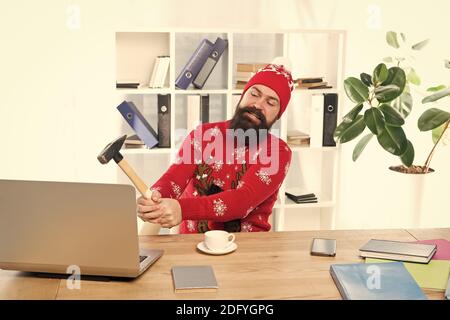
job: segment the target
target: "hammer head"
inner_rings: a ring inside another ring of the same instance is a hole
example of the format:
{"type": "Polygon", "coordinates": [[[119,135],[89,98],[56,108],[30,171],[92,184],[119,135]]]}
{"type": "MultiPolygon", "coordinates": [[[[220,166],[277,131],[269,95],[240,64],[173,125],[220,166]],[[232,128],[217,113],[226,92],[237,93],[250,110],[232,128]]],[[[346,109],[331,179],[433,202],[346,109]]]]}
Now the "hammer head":
{"type": "Polygon", "coordinates": [[[107,145],[98,156],[97,159],[98,159],[100,163],[105,164],[109,162],[112,158],[117,163],[121,161],[124,157],[120,154],[120,150],[126,139],[127,135],[125,135],[118,138],[112,142],[107,145]]]}

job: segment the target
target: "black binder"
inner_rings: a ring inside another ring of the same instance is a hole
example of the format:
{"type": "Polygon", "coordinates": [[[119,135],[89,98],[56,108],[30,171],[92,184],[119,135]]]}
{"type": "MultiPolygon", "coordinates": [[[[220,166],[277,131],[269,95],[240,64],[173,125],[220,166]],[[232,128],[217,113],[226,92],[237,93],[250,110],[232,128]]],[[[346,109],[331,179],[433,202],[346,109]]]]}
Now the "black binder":
{"type": "Polygon", "coordinates": [[[203,123],[209,123],[209,95],[201,95],[200,108],[200,122],[203,123]]]}
{"type": "Polygon", "coordinates": [[[324,106],[323,129],[323,141],[322,146],[336,146],[333,136],[333,134],[336,128],[337,122],[338,98],[338,94],[334,93],[328,93],[324,95],[324,106]]]}
{"type": "Polygon", "coordinates": [[[170,148],[170,135],[171,119],[170,112],[171,114],[170,98],[170,94],[162,95],[164,94],[157,94],[158,114],[158,133],[159,147],[166,148],[170,148]]]}

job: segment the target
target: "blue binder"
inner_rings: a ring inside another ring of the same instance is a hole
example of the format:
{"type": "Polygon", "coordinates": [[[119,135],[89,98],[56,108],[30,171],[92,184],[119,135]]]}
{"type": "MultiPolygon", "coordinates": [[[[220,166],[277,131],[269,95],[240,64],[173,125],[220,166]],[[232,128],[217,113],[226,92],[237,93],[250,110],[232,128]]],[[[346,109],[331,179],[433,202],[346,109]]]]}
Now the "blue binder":
{"type": "Polygon", "coordinates": [[[129,101],[123,101],[117,108],[127,122],[135,132],[138,136],[145,144],[147,147],[151,148],[158,145],[158,136],[155,131],[146,120],[144,117],[134,104],[133,102],[129,101]]]}
{"type": "Polygon", "coordinates": [[[205,63],[208,57],[211,53],[214,45],[207,39],[203,39],[187,63],[178,76],[175,83],[176,87],[180,89],[187,89],[192,82],[197,76],[199,72],[205,63]]]}
{"type": "Polygon", "coordinates": [[[193,82],[194,87],[199,89],[203,88],[204,85],[211,73],[217,63],[228,45],[228,41],[218,37],[215,42],[212,50],[206,61],[196,77],[193,82]]]}

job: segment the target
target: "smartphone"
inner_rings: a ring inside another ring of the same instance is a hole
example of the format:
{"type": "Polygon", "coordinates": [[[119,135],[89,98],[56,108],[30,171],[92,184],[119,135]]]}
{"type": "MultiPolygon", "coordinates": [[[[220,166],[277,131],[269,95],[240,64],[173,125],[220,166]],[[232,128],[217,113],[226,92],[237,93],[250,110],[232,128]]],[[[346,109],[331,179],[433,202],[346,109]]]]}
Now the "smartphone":
{"type": "Polygon", "coordinates": [[[337,240],[333,239],[313,238],[310,251],[311,255],[320,256],[327,256],[334,257],[336,254],[336,241],[337,240]]]}

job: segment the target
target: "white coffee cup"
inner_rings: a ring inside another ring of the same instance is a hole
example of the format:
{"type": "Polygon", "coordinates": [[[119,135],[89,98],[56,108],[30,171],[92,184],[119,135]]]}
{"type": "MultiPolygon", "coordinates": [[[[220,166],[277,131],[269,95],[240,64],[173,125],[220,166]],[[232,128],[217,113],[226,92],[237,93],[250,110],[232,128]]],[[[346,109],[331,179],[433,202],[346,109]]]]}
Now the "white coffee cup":
{"type": "Polygon", "coordinates": [[[204,234],[205,236],[204,241],[205,245],[209,250],[214,251],[219,251],[227,249],[234,241],[235,239],[235,235],[222,230],[211,230],[213,231],[208,231],[204,234]]]}

